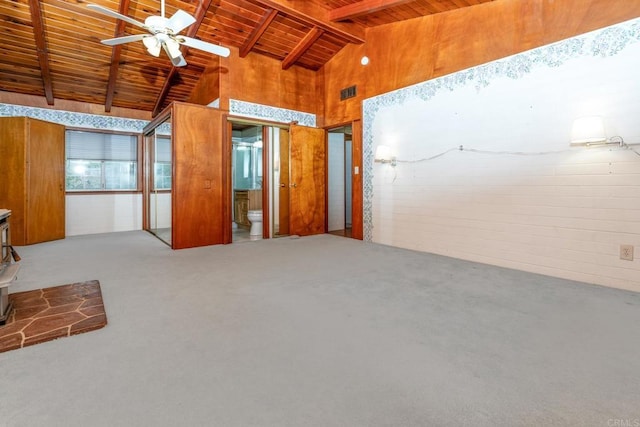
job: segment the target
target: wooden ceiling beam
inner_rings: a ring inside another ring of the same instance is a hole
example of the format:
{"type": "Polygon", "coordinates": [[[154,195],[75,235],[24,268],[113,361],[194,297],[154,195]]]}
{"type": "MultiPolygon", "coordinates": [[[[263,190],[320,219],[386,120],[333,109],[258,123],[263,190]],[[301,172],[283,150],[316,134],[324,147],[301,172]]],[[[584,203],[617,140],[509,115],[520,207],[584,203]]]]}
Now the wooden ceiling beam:
{"type": "Polygon", "coordinates": [[[411,2],[416,0],[363,0],[358,2],[334,9],[329,12],[329,20],[335,22],[342,21],[377,12],[389,8],[411,2]]]}
{"type": "Polygon", "coordinates": [[[262,35],[267,29],[271,23],[275,18],[279,14],[277,10],[269,8],[258,24],[251,33],[249,37],[241,47],[238,55],[242,58],[246,57],[249,52],[251,51],[262,35]]]}
{"type": "Polygon", "coordinates": [[[249,0],[252,2],[267,8],[275,9],[281,13],[289,16],[312,27],[317,27],[342,39],[347,42],[355,44],[360,44],[364,43],[364,27],[358,24],[352,23],[331,22],[328,18],[329,10],[322,7],[313,1],[283,0],[249,0]]]}
{"type": "Polygon", "coordinates": [[[39,0],[29,0],[30,12],[34,35],[37,51],[37,55],[41,72],[44,91],[46,100],[48,105],[53,105],[54,101],[51,72],[49,65],[49,60],[45,32],[39,0]]]}
{"type": "Polygon", "coordinates": [[[315,42],[324,32],[324,30],[317,27],[313,27],[305,36],[291,51],[285,58],[282,63],[282,69],[285,70],[291,67],[315,42]]]}
{"type": "MultiPolygon", "coordinates": [[[[108,82],[106,91],[105,106],[105,112],[110,112],[114,98],[116,83],[118,75],[122,48],[122,45],[115,45],[112,50],[108,82]]],[[[117,20],[117,24],[114,33],[114,38],[122,35],[127,22],[121,20],[117,20]]],[[[127,14],[131,0],[121,0],[119,7],[119,13],[125,15],[127,14]]]]}
{"type": "MultiPolygon", "coordinates": [[[[153,109],[152,113],[152,117],[154,117],[161,112],[162,106],[168,94],[172,84],[172,81],[178,71],[178,67],[173,66],[167,76],[162,89],[160,92],[153,109]]],[[[212,1],[213,0],[201,0],[196,10],[194,17],[196,20],[189,28],[185,36],[194,38],[201,24],[212,1]]],[[[183,52],[183,56],[185,60],[189,50],[187,47],[183,52]]]]}

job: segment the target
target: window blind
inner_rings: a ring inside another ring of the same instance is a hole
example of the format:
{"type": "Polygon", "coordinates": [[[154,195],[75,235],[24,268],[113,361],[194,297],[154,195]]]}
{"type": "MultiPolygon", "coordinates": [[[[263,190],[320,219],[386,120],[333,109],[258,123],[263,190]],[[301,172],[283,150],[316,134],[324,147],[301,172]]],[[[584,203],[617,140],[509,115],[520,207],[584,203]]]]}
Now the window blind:
{"type": "Polygon", "coordinates": [[[137,137],[134,135],[128,135],[114,134],[80,131],[66,131],[66,155],[67,159],[78,160],[94,160],[135,161],[137,158],[137,137]]]}
{"type": "Polygon", "coordinates": [[[171,163],[171,141],[169,137],[156,136],[156,144],[155,162],[164,162],[171,163]]]}

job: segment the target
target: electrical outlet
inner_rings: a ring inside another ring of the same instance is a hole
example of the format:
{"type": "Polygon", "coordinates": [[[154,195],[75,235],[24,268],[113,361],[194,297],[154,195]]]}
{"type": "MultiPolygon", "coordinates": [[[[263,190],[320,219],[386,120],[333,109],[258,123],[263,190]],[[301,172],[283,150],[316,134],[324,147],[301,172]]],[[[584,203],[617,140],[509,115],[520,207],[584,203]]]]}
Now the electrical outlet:
{"type": "Polygon", "coordinates": [[[620,248],[620,259],[623,260],[633,261],[634,257],[634,249],[633,245],[621,245],[620,248]]]}

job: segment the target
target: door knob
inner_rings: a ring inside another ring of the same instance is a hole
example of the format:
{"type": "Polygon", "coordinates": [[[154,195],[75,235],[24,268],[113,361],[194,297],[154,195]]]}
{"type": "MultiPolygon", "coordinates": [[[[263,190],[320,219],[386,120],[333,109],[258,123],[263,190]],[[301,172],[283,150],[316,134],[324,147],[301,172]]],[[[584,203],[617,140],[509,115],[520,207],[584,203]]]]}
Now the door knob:
{"type": "Polygon", "coordinates": [[[291,186],[293,188],[297,188],[297,184],[296,183],[292,183],[291,186]]]}
{"type": "Polygon", "coordinates": [[[286,186],[286,184],[285,183],[281,183],[280,186],[281,188],[285,188],[286,186]]]}

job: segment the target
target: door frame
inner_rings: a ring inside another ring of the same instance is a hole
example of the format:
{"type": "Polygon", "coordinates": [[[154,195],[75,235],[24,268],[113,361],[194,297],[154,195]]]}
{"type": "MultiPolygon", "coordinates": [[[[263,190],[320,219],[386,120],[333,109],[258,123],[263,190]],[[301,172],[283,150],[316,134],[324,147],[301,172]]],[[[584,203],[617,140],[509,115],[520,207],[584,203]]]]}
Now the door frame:
{"type": "Polygon", "coordinates": [[[262,126],[263,148],[262,162],[263,172],[262,197],[263,215],[263,238],[269,239],[271,235],[271,213],[269,208],[270,204],[270,186],[269,175],[264,171],[268,171],[270,167],[269,160],[271,156],[270,148],[270,141],[267,128],[271,127],[290,130],[291,123],[284,123],[227,114],[225,118],[227,122],[226,133],[223,138],[226,154],[225,154],[227,174],[227,184],[225,189],[228,206],[225,210],[225,223],[227,228],[225,231],[229,243],[232,243],[232,236],[233,230],[231,224],[233,216],[232,214],[233,206],[231,202],[233,192],[232,167],[232,129],[234,123],[262,126]]]}
{"type": "MultiPolygon", "coordinates": [[[[328,134],[330,130],[346,126],[351,126],[352,130],[351,154],[352,156],[352,186],[351,199],[352,233],[351,238],[361,240],[363,240],[363,154],[362,127],[362,119],[356,119],[354,120],[330,125],[323,128],[326,133],[325,150],[328,154],[328,134]],[[358,173],[353,173],[357,167],[358,173]]],[[[328,211],[329,207],[328,200],[329,195],[328,178],[329,159],[327,154],[325,167],[326,175],[326,184],[327,188],[325,205],[327,210],[325,214],[325,232],[328,232],[328,211]]]]}

